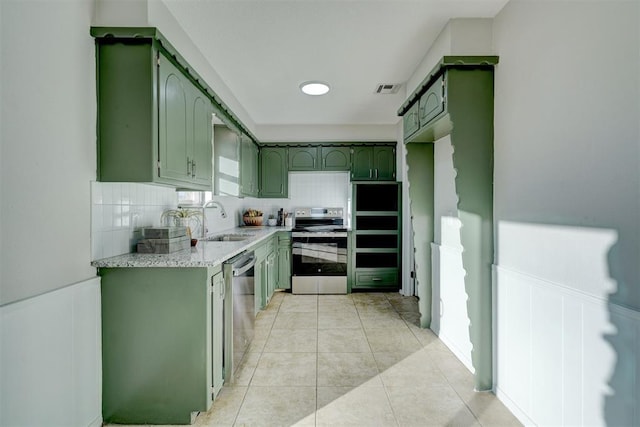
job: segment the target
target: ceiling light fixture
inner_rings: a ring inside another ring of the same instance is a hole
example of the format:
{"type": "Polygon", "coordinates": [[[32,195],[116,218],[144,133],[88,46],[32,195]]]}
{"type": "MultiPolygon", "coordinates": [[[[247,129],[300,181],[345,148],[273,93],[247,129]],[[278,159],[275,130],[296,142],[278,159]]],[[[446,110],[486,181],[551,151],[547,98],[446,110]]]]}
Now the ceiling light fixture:
{"type": "Polygon", "coordinates": [[[328,84],[320,81],[308,81],[301,84],[300,88],[303,93],[314,96],[323,95],[329,92],[330,88],[328,84]]]}

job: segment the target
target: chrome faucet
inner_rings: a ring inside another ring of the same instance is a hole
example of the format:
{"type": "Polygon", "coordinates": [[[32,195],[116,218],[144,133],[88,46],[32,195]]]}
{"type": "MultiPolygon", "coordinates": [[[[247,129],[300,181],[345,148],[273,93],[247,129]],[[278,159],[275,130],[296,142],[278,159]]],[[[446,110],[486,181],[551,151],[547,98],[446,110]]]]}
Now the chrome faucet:
{"type": "Polygon", "coordinates": [[[220,214],[222,218],[226,218],[227,214],[223,206],[219,201],[209,200],[202,205],[202,235],[201,233],[202,238],[206,238],[206,221],[205,210],[208,208],[216,208],[216,207],[220,209],[220,214]]]}

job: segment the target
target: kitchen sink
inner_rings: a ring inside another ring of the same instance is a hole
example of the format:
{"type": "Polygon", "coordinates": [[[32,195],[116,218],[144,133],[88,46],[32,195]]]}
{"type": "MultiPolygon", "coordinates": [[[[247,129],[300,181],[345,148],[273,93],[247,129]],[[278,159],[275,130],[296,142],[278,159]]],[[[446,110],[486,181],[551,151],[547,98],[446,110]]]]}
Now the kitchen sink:
{"type": "Polygon", "coordinates": [[[223,234],[221,235],[217,235],[208,237],[204,240],[209,241],[223,241],[223,242],[227,241],[231,242],[236,241],[243,241],[253,236],[250,234],[223,234]]]}

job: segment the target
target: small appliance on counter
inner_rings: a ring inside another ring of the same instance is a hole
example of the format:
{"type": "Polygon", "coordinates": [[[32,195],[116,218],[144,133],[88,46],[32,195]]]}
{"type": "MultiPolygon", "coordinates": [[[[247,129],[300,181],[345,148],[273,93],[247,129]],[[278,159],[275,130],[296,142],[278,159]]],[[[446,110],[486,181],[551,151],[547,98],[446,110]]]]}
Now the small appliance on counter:
{"type": "Polygon", "coordinates": [[[144,237],[137,242],[137,252],[148,254],[166,254],[176,252],[181,250],[188,249],[191,245],[191,239],[188,233],[187,227],[179,226],[171,226],[167,227],[149,227],[141,229],[144,237]]]}

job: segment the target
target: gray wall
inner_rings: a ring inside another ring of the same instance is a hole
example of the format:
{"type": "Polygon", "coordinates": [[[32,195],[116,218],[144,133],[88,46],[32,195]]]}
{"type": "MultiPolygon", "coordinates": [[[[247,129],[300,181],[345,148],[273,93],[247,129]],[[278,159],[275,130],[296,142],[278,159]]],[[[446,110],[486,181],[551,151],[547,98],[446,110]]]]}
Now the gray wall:
{"type": "Polygon", "coordinates": [[[90,266],[90,180],[95,179],[96,131],[95,60],[93,41],[88,32],[95,3],[91,0],[54,2],[38,1],[0,1],[1,12],[0,39],[2,54],[2,152],[0,172],[1,199],[0,212],[0,245],[2,255],[0,273],[0,305],[66,286],[95,276],[95,269],[90,266]]]}

